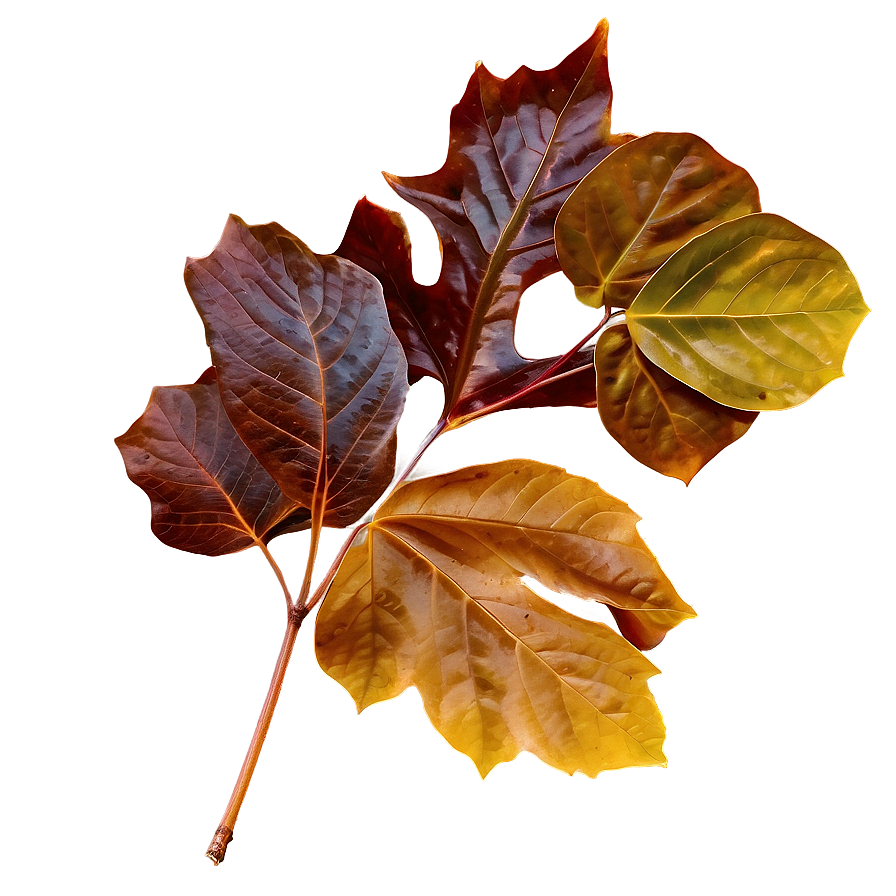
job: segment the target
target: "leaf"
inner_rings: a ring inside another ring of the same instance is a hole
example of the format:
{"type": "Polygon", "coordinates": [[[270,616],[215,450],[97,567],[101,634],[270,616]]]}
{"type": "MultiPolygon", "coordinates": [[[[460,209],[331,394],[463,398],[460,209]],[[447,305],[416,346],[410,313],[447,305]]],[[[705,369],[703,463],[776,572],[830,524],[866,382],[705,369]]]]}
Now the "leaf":
{"type": "Polygon", "coordinates": [[[213,556],[234,552],[269,541],[274,535],[310,526],[308,509],[287,498],[238,437],[225,414],[211,368],[195,385],[154,388],[145,413],[116,441],[131,480],[146,492],[152,504],[152,531],[165,544],[181,550],[213,556]]]}
{"type": "Polygon", "coordinates": [[[592,776],[607,768],[662,764],[663,722],[644,681],[657,671],[631,644],[606,626],[578,618],[541,599],[520,581],[530,574],[549,587],[623,607],[622,618],[643,616],[655,634],[694,614],[680,599],[635,531],[636,515],[593,483],[546,464],[517,460],[475,467],[402,485],[379,509],[363,541],[348,551],[317,618],[317,655],[322,668],[350,691],[360,710],[416,685],[432,722],[453,746],[471,756],[482,774],[525,749],[570,774],[578,769],[592,776]]]}
{"type": "MultiPolygon", "coordinates": [[[[445,418],[454,421],[508,398],[515,391],[508,384],[533,379],[557,359],[534,362],[520,357],[514,346],[514,324],[521,295],[528,286],[559,270],[553,235],[554,220],[562,204],[580,179],[627,137],[610,135],[611,90],[606,57],[607,23],[603,21],[590,39],[552,70],[539,72],[523,67],[503,81],[479,64],[451,117],[449,150],[445,164],[434,174],[416,177],[385,176],[397,193],[429,217],[440,238],[443,255],[439,280],[429,287],[415,283],[411,271],[409,240],[400,217],[361,200],[337,253],[366,267],[382,280],[393,325],[407,350],[412,377],[431,376],[442,382],[446,391],[445,418]]],[[[552,391],[534,390],[515,406],[594,402],[588,356],[584,354],[569,361],[551,380],[552,391]]]]}
{"type": "Polygon", "coordinates": [[[389,322],[379,282],[367,272],[343,258],[315,255],[298,239],[275,223],[250,227],[232,215],[215,250],[205,258],[188,260],[184,277],[205,326],[224,406],[239,436],[290,498],[312,509],[312,516],[324,525],[345,526],[360,518],[384,490],[393,476],[397,425],[407,389],[405,357],[389,322]]]}
{"type": "Polygon", "coordinates": [[[832,380],[842,376],[842,362],[850,339],[868,311],[855,279],[841,255],[826,243],[779,216],[761,213],[724,223],[686,244],[653,276],[625,314],[634,341],[649,359],[673,376],[721,404],[746,410],[785,409],[803,402],[832,380]]]}
{"type": "Polygon", "coordinates": [[[749,174],[717,153],[709,144],[693,134],[655,133],[631,141],[613,152],[583,179],[558,214],[555,229],[558,255],[564,274],[574,283],[576,295],[584,304],[626,308],[651,276],[684,243],[724,221],[760,211],[758,189],[749,174]]]}
{"type": "Polygon", "coordinates": [[[758,414],[720,405],[665,373],[645,357],[634,345],[626,326],[615,326],[603,332],[595,348],[595,361],[598,409],[606,429],[633,457],[650,468],[688,483],[716,454],[746,433],[758,414]]]}

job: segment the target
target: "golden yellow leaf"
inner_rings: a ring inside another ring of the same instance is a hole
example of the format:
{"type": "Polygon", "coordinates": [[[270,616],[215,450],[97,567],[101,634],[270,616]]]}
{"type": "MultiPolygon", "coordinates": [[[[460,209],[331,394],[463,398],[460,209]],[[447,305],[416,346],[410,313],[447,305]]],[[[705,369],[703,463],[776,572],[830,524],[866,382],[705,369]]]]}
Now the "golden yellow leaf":
{"type": "Polygon", "coordinates": [[[635,530],[637,515],[593,483],[554,467],[529,461],[507,461],[406,483],[379,509],[362,542],[349,550],[318,614],[316,651],[322,668],[350,691],[360,709],[417,686],[431,721],[453,746],[471,756],[482,774],[526,749],[560,770],[594,775],[607,768],[664,764],[662,719],[645,681],[658,671],[632,644],[605,625],[576,617],[537,596],[520,579],[531,574],[549,587],[611,603],[634,630],[658,640],[666,630],[694,613],[677,595],[635,530]]]}

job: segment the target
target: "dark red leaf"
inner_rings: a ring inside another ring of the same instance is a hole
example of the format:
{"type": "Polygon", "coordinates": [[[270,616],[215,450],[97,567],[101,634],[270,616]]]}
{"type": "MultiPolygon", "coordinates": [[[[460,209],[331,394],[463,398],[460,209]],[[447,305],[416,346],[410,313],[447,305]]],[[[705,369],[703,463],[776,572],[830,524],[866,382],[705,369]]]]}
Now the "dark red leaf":
{"type": "MultiPolygon", "coordinates": [[[[392,323],[406,349],[413,377],[428,375],[442,381],[446,391],[446,416],[450,421],[511,397],[519,382],[530,382],[557,359],[535,362],[522,358],[514,348],[514,327],[520,297],[528,286],[559,270],[553,238],[554,221],[563,202],[584,175],[617,146],[631,138],[610,134],[611,89],[606,58],[607,22],[602,22],[589,40],[551,71],[536,72],[524,67],[503,81],[479,65],[451,116],[449,153],[443,167],[431,175],[403,178],[386,175],[396,192],[431,218],[444,252],[439,280],[430,287],[415,283],[411,272],[410,245],[400,217],[361,199],[337,253],[367,268],[382,281],[392,323]]],[[[571,359],[550,386],[533,390],[513,406],[594,403],[594,384],[581,359],[571,359]]]]}

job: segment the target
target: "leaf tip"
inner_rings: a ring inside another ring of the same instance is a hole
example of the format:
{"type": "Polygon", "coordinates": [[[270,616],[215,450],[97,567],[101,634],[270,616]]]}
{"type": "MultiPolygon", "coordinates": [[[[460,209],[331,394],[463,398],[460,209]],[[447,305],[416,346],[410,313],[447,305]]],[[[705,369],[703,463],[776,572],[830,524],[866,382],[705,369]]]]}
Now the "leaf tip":
{"type": "Polygon", "coordinates": [[[484,781],[491,771],[498,765],[501,760],[491,757],[481,756],[478,760],[472,756],[470,757],[476,767],[482,781],[484,781]]]}
{"type": "MultiPolygon", "coordinates": [[[[245,221],[236,214],[231,213],[228,216],[217,244],[218,247],[225,241],[232,231],[244,231],[250,229],[245,221]]],[[[214,247],[209,254],[202,256],[187,256],[185,262],[184,270],[185,280],[187,275],[192,273],[192,267],[207,258],[214,252],[214,247]]]]}

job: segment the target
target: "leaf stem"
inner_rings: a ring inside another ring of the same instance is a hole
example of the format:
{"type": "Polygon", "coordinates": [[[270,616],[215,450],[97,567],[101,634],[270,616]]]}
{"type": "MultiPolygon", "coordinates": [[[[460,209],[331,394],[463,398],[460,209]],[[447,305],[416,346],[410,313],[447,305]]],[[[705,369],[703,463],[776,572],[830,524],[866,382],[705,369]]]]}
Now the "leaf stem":
{"type": "Polygon", "coordinates": [[[368,521],[358,525],[354,528],[346,539],[324,578],[318,586],[314,593],[305,605],[305,611],[308,612],[322,599],[333,580],[346,554],[360,532],[367,527],[368,521]]]}
{"type": "Polygon", "coordinates": [[[303,581],[299,595],[293,606],[293,610],[307,613],[307,601],[310,590],[313,569],[316,559],[321,533],[323,527],[319,516],[313,524],[311,528],[311,538],[309,546],[309,552],[303,581]]]}
{"type": "Polygon", "coordinates": [[[620,310],[612,311],[610,306],[605,306],[604,315],[596,327],[582,338],[570,349],[557,359],[532,381],[514,393],[474,411],[452,420],[448,423],[448,429],[456,429],[478,418],[503,408],[527,395],[540,387],[595,336],[601,331],[611,318],[623,312],[620,310]]]}
{"type": "Polygon", "coordinates": [[[393,485],[391,491],[393,491],[404,481],[417,465],[425,452],[438,436],[448,428],[448,421],[443,416],[424,439],[418,449],[414,456],[402,473],[393,485]]]}
{"type": "MultiPolygon", "coordinates": [[[[343,559],[358,535],[369,523],[363,522],[354,528],[345,541],[327,573],[309,600],[304,605],[307,612],[314,607],[325,595],[335,576],[343,559]]],[[[394,483],[390,490],[390,494],[402,484],[413,470],[429,447],[448,427],[448,422],[443,416],[436,424],[422,441],[414,456],[394,483]]]]}
{"type": "MultiPolygon", "coordinates": [[[[311,578],[321,535],[324,497],[319,500],[314,512],[308,559],[303,582],[298,598],[293,603],[281,570],[265,544],[259,544],[282,586],[288,604],[288,623],[269,688],[251,741],[233,791],[220,823],[205,854],[216,865],[223,861],[228,844],[233,838],[233,830],[262,748],[277,702],[299,628],[311,609],[322,599],[335,577],[341,563],[358,534],[367,526],[366,522],[355,527],[347,538],[323,580],[309,600],[311,578]]],[[[442,418],[426,436],[414,456],[393,486],[393,491],[409,475],[433,441],[447,428],[447,420],[442,418]]]]}
{"type": "Polygon", "coordinates": [[[287,607],[287,615],[291,614],[293,607],[293,601],[283,574],[279,566],[276,562],[266,544],[259,540],[258,544],[262,551],[266,559],[273,570],[279,582],[284,593],[287,607]]]}
{"type": "Polygon", "coordinates": [[[294,607],[291,613],[267,694],[262,707],[255,730],[233,791],[219,825],[205,854],[216,865],[223,861],[228,844],[233,838],[233,830],[272,719],[296,637],[307,610],[294,607]]]}

